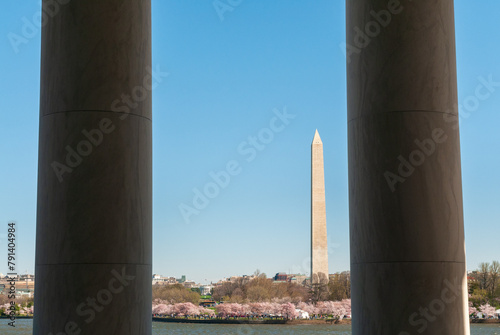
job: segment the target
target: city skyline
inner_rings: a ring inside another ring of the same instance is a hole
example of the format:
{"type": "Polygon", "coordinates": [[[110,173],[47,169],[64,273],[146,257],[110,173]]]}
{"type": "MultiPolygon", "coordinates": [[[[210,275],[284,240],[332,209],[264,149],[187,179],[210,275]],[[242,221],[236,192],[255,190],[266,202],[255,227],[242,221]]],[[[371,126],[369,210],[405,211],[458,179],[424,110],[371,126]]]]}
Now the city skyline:
{"type": "MultiPolygon", "coordinates": [[[[326,198],[328,222],[329,267],[337,272],[349,270],[349,256],[345,79],[345,56],[341,50],[345,39],[345,9],[343,3],[324,1],[308,7],[301,1],[271,4],[265,1],[245,1],[225,12],[218,11],[211,1],[157,1],[153,2],[153,72],[158,80],[153,93],[153,273],[179,277],[183,274],[201,283],[233,275],[251,274],[258,269],[270,276],[277,272],[309,272],[310,243],[309,148],[312,131],[318,127],[324,143],[326,198]]],[[[496,19],[500,13],[500,5],[492,0],[479,3],[469,3],[455,0],[462,163],[467,269],[474,270],[481,261],[490,262],[500,251],[496,237],[500,232],[498,207],[500,179],[497,175],[500,135],[495,126],[500,122],[500,70],[496,56],[500,51],[496,42],[499,35],[496,19]]],[[[16,220],[18,228],[18,273],[34,273],[34,257],[39,95],[40,31],[31,21],[39,9],[39,2],[30,0],[22,3],[7,3],[0,20],[2,73],[0,88],[3,92],[0,137],[2,161],[0,168],[0,251],[0,272],[7,273],[6,231],[9,220],[16,220]],[[22,37],[23,41],[13,45],[12,34],[22,37]]]]}

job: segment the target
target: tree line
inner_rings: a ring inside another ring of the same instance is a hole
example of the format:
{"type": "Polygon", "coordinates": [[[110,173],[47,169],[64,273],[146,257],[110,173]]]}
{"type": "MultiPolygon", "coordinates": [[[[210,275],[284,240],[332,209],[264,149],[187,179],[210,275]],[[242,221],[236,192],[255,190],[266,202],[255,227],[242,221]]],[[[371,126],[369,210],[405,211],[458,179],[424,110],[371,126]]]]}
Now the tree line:
{"type": "Polygon", "coordinates": [[[487,304],[488,304],[496,308],[500,308],[500,262],[494,260],[492,263],[484,262],[479,264],[479,268],[468,275],[468,282],[469,300],[475,308],[476,307],[487,304]]]}
{"type": "MultiPolygon", "coordinates": [[[[303,302],[310,302],[315,303],[319,301],[340,301],[346,299],[350,299],[350,277],[349,272],[344,272],[331,275],[329,281],[323,280],[317,284],[311,285],[302,285],[297,283],[287,282],[275,282],[264,274],[257,271],[255,279],[243,278],[238,278],[234,280],[215,287],[212,291],[212,299],[218,302],[235,303],[241,304],[246,303],[269,302],[273,301],[284,303],[290,302],[296,304],[303,302]]],[[[200,300],[199,290],[193,289],[188,289],[179,284],[174,285],[153,285],[153,300],[157,299],[168,302],[172,304],[190,302],[196,305],[200,300]]]]}
{"type": "Polygon", "coordinates": [[[157,300],[153,303],[152,310],[153,316],[166,317],[179,317],[210,318],[231,318],[277,317],[286,319],[303,318],[312,318],[313,316],[326,317],[332,317],[339,320],[343,319],[345,315],[351,316],[351,303],[349,298],[341,301],[322,301],[315,304],[301,302],[296,305],[289,302],[285,303],[278,303],[262,302],[242,304],[236,303],[227,303],[219,304],[213,309],[209,309],[189,303],[168,304],[168,302],[157,300]]]}

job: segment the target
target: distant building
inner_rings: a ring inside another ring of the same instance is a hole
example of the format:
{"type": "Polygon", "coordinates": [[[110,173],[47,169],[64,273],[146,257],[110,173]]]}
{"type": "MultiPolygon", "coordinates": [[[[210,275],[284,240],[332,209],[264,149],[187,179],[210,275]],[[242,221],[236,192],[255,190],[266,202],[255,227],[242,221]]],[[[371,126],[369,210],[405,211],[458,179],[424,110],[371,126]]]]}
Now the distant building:
{"type": "Polygon", "coordinates": [[[197,288],[198,286],[194,281],[190,281],[186,280],[181,284],[185,287],[188,288],[197,288]]]}
{"type": "Polygon", "coordinates": [[[20,275],[19,278],[20,281],[34,281],[34,275],[28,274],[22,274],[24,275],[20,275]]]}
{"type": "Polygon", "coordinates": [[[286,282],[295,283],[301,285],[305,285],[306,281],[309,277],[303,274],[287,274],[283,272],[278,272],[273,278],[273,279],[275,283],[286,282]]]}
{"type": "Polygon", "coordinates": [[[344,278],[348,280],[350,280],[350,271],[342,271],[344,272],[340,272],[333,274],[329,274],[329,279],[332,280],[336,279],[338,277],[344,278]]]}
{"type": "Polygon", "coordinates": [[[200,292],[202,296],[209,295],[211,294],[211,290],[215,287],[211,285],[203,285],[201,286],[200,287],[200,292]]]}
{"type": "MultiPolygon", "coordinates": [[[[16,294],[19,296],[25,296],[32,297],[34,290],[34,275],[30,274],[22,274],[15,277],[16,294]]],[[[11,277],[7,276],[0,275],[0,293],[7,294],[7,290],[10,286],[11,277]]]]}
{"type": "Polygon", "coordinates": [[[29,298],[31,298],[33,296],[34,290],[30,289],[18,288],[16,286],[16,296],[20,297],[27,296],[29,298]]]}
{"type": "Polygon", "coordinates": [[[276,274],[274,278],[274,281],[283,282],[287,282],[288,280],[288,276],[287,274],[283,272],[280,272],[276,274]]]}
{"type": "Polygon", "coordinates": [[[157,274],[155,274],[153,275],[152,284],[155,285],[170,285],[177,284],[177,280],[173,277],[164,277],[157,274]]]}
{"type": "Polygon", "coordinates": [[[229,278],[224,278],[218,281],[218,282],[212,285],[216,286],[220,286],[226,283],[240,283],[244,285],[245,284],[256,278],[258,278],[254,275],[245,275],[241,276],[233,276],[229,278]]]}
{"type": "Polygon", "coordinates": [[[309,277],[305,275],[299,274],[295,275],[291,275],[291,278],[290,276],[289,280],[291,283],[295,283],[301,285],[305,285],[306,283],[306,281],[309,277]]]}

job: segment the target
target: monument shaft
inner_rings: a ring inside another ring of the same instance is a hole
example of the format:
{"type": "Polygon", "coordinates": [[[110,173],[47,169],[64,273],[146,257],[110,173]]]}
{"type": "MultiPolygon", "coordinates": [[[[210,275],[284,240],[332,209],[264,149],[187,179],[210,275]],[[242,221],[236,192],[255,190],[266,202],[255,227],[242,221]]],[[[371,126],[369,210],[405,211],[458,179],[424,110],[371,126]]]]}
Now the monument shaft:
{"type": "Polygon", "coordinates": [[[346,4],[347,16],[347,74],[350,231],[353,335],[382,334],[429,334],[460,335],[469,334],[460,154],[458,123],[454,17],[453,0],[429,1],[347,0],[346,4]]]}
{"type": "MultiPolygon", "coordinates": [[[[152,150],[151,91],[152,87],[151,62],[151,0],[87,0],[83,1],[59,1],[56,14],[47,20],[42,29],[40,123],[36,256],[36,268],[34,334],[93,334],[150,335],[151,331],[152,218],[152,150]]],[[[54,9],[54,1],[44,1],[43,5],[54,9]]]]}
{"type": "Polygon", "coordinates": [[[318,132],[316,131],[311,147],[311,255],[312,259],[311,264],[311,283],[318,283],[322,278],[326,278],[325,282],[328,282],[328,257],[327,236],[326,217],[325,194],[324,169],[323,152],[323,145],[318,132]]]}

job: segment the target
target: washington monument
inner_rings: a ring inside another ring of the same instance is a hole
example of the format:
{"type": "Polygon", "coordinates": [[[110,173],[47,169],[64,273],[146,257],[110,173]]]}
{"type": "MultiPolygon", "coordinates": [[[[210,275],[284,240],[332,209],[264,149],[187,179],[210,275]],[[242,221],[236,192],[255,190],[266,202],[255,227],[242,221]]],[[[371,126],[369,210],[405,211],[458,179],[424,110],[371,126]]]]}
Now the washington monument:
{"type": "Polygon", "coordinates": [[[328,283],[328,255],[327,238],[326,219],[325,196],[324,170],[323,153],[323,145],[321,139],[317,130],[316,130],[311,147],[311,258],[311,284],[320,283],[328,283]]]}

